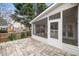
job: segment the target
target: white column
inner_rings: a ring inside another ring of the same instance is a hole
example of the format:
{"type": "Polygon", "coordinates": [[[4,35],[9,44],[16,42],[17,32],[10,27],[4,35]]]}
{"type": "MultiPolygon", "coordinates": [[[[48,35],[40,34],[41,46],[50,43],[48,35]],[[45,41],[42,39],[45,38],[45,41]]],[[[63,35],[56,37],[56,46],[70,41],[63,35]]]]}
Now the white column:
{"type": "Polygon", "coordinates": [[[48,28],[47,26],[48,30],[47,36],[48,34],[48,40],[50,37],[50,28],[49,17],[47,17],[47,24],[48,28]]]}
{"type": "Polygon", "coordinates": [[[35,36],[36,32],[36,27],[34,23],[33,25],[34,29],[33,27],[34,34],[35,36]]]}
{"type": "Polygon", "coordinates": [[[33,35],[33,24],[31,24],[31,35],[33,35]]]}
{"type": "Polygon", "coordinates": [[[61,13],[61,17],[59,23],[59,31],[58,35],[59,33],[59,38],[61,47],[62,49],[62,42],[63,44],[62,40],[63,42],[62,36],[63,38],[62,32],[63,34],[63,14],[62,16],[63,11],[61,11],[60,15],[61,13]]]}
{"type": "Polygon", "coordinates": [[[35,35],[36,31],[35,24],[33,22],[31,29],[32,27],[32,35],[35,35]]]}
{"type": "Polygon", "coordinates": [[[79,47],[79,4],[78,6],[78,49],[79,47]]]}

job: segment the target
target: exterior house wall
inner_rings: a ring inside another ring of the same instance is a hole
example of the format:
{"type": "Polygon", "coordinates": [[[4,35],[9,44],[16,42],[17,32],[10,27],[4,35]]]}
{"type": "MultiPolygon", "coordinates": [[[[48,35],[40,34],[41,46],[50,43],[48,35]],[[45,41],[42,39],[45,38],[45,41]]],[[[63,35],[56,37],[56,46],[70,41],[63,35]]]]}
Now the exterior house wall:
{"type": "MultiPolygon", "coordinates": [[[[48,12],[46,13],[48,14],[44,14],[42,17],[41,15],[39,19],[37,19],[38,22],[41,18],[42,19],[46,17],[48,18],[48,31],[47,35],[48,33],[48,38],[44,38],[39,36],[34,35],[33,32],[33,27],[34,27],[32,23],[32,38],[36,38],[35,39],[47,44],[52,45],[50,46],[55,46],[56,47],[64,50],[72,54],[79,55],[79,43],[78,44],[78,46],[75,46],[63,43],[62,40],[62,29],[63,31],[62,27],[63,23],[61,22],[63,22],[63,18],[62,15],[63,11],[69,8],[76,6],[78,4],[62,4],[57,7],[58,8],[52,9],[48,12]],[[49,36],[50,32],[50,23],[49,16],[54,14],[59,12],[60,12],[61,12],[61,18],[59,20],[59,33],[57,33],[61,35],[59,35],[59,39],[57,40],[50,39],[50,34],[49,36]]],[[[79,42],[79,24],[78,25],[78,42],[79,42]]],[[[78,16],[78,24],[79,22],[79,16],[78,16]]],[[[79,7],[78,5],[78,9],[79,10],[79,7]]],[[[78,15],[79,14],[79,11],[78,12],[78,15]]]]}

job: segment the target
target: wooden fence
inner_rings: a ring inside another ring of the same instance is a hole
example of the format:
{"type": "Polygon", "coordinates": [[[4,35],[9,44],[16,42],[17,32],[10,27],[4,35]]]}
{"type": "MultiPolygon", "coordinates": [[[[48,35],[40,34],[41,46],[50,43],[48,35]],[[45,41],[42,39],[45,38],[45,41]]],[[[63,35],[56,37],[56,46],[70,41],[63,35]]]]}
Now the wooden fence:
{"type": "Polygon", "coordinates": [[[31,36],[31,32],[22,32],[18,33],[14,32],[12,33],[0,33],[0,43],[10,41],[9,36],[12,34],[16,34],[16,39],[22,39],[21,35],[23,34],[21,33],[25,33],[26,35],[26,37],[25,38],[29,36],[31,36]]]}

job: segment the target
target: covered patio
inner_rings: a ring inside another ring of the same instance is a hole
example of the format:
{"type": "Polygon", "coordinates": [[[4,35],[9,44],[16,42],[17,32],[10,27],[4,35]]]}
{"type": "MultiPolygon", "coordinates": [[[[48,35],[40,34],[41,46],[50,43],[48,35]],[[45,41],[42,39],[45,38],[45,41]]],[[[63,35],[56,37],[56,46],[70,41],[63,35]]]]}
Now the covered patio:
{"type": "Polygon", "coordinates": [[[31,21],[30,23],[32,26],[32,38],[36,39],[37,40],[50,45],[64,50],[72,54],[79,55],[79,4],[71,3],[59,3],[51,5],[48,9],[47,9],[31,21]],[[40,26],[37,26],[38,25],[40,26]]]}

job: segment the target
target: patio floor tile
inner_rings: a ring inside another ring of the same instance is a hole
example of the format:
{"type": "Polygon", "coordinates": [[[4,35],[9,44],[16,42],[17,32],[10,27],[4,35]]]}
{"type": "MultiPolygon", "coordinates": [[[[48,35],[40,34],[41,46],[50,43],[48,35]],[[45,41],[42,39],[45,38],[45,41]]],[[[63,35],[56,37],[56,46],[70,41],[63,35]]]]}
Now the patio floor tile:
{"type": "Polygon", "coordinates": [[[73,54],[70,54],[59,49],[49,45],[43,43],[34,39],[30,38],[24,38],[26,39],[22,39],[14,41],[7,42],[5,43],[1,43],[0,46],[0,56],[69,56],[73,54]]]}

